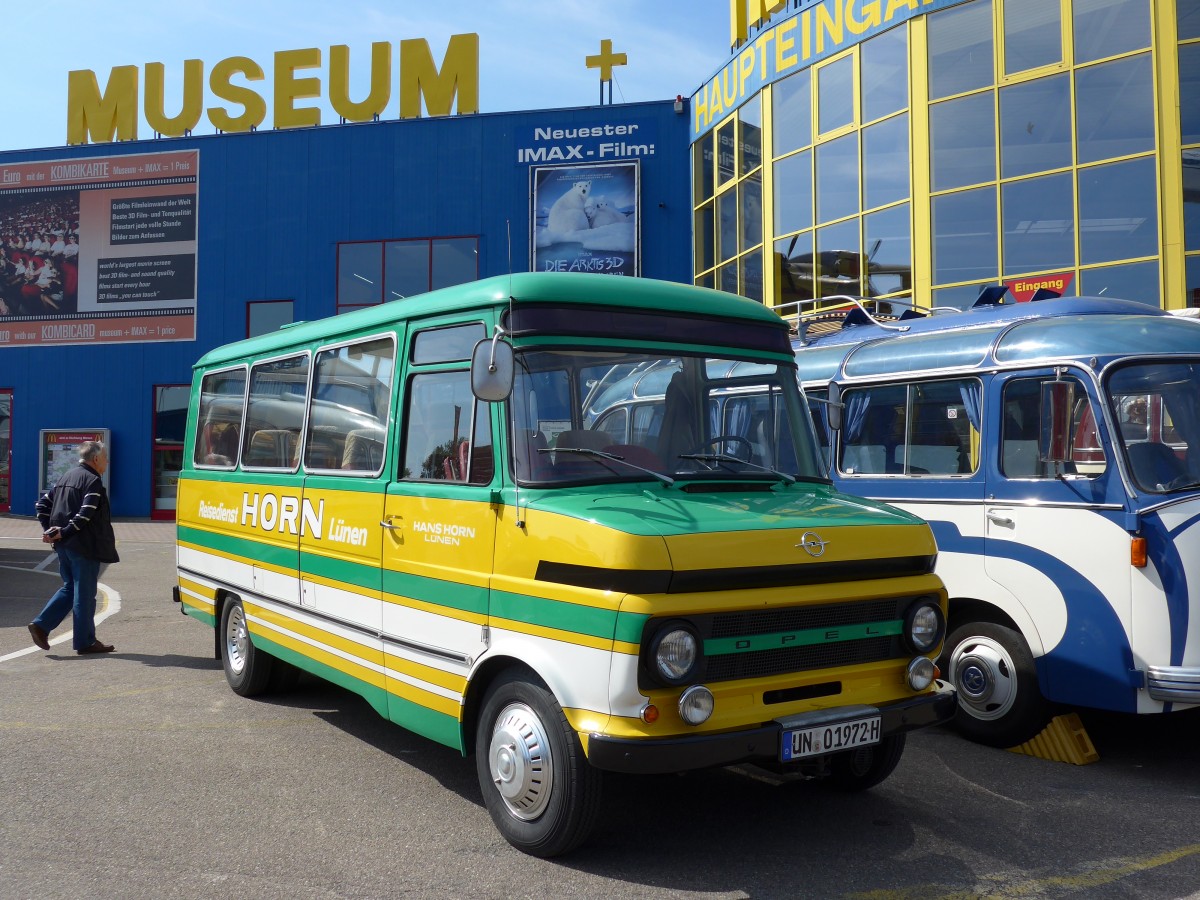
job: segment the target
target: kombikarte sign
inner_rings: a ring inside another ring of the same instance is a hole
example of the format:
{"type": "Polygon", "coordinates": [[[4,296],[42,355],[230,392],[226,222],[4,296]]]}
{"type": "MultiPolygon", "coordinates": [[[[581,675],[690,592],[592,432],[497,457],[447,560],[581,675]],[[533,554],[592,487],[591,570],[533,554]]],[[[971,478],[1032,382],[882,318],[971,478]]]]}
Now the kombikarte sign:
{"type": "Polygon", "coordinates": [[[198,151],[186,151],[7,164],[0,166],[0,347],[81,343],[88,344],[195,339],[198,151]]]}

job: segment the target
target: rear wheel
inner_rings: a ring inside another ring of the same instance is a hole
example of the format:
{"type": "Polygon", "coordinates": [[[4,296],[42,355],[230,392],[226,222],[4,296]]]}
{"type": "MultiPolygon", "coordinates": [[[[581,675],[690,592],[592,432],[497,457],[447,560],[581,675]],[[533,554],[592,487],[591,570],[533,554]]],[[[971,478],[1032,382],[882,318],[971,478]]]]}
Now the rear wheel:
{"type": "Polygon", "coordinates": [[[584,841],[594,826],[600,807],[602,774],[588,763],[576,734],[549,690],[515,671],[503,674],[487,691],[476,736],[476,767],[484,801],[497,828],[510,844],[529,855],[546,858],[569,852],[584,841]]]}
{"type": "Polygon", "coordinates": [[[230,686],[239,696],[250,697],[263,693],[267,688],[271,679],[272,657],[254,647],[248,631],[245,613],[240,600],[231,598],[223,605],[221,621],[221,653],[225,675],[230,686]]]}
{"type": "Polygon", "coordinates": [[[1000,747],[1016,746],[1036,736],[1045,726],[1049,718],[1050,706],[1041,695],[1032,654],[1023,637],[1013,629],[987,622],[963,624],[950,634],[946,646],[948,676],[957,691],[958,703],[954,726],[965,736],[980,743],[1000,747]]]}
{"type": "Polygon", "coordinates": [[[827,780],[830,786],[846,792],[857,792],[874,787],[891,775],[902,757],[905,745],[905,734],[900,734],[884,738],[879,744],[858,748],[833,756],[830,761],[830,774],[827,780]]]}

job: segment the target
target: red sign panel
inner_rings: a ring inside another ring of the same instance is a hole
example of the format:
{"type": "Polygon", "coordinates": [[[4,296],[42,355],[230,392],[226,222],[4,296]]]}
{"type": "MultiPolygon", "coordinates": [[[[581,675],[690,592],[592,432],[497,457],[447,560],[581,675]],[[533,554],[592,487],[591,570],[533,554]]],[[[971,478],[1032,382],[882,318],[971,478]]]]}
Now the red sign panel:
{"type": "Polygon", "coordinates": [[[1027,278],[1014,279],[1004,282],[1009,291],[1017,302],[1029,302],[1036,292],[1043,289],[1051,291],[1061,296],[1065,295],[1073,280],[1074,273],[1068,272],[1027,278]]]}

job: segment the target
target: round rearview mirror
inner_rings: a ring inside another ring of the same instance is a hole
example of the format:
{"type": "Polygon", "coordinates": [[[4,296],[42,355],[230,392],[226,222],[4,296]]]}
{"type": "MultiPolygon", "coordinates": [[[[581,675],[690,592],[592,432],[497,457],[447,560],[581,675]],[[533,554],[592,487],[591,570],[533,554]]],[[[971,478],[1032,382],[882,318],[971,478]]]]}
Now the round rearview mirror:
{"type": "Polygon", "coordinates": [[[497,334],[493,339],[480,341],[475,347],[472,354],[471,375],[471,385],[473,393],[478,399],[489,402],[497,402],[507,399],[511,392],[514,378],[514,355],[511,345],[501,340],[497,334]]]}

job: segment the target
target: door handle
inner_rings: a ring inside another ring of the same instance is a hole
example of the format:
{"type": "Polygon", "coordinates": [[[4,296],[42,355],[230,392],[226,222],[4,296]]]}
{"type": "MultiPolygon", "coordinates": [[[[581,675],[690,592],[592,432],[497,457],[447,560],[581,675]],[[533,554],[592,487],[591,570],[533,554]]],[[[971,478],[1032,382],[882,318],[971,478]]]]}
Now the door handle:
{"type": "Polygon", "coordinates": [[[391,530],[403,530],[403,525],[392,524],[391,520],[396,519],[402,519],[402,517],[395,515],[389,515],[379,522],[381,527],[391,530]]]}
{"type": "Polygon", "coordinates": [[[991,512],[987,512],[987,519],[992,523],[998,526],[1007,527],[1014,527],[1014,519],[991,512]]]}

